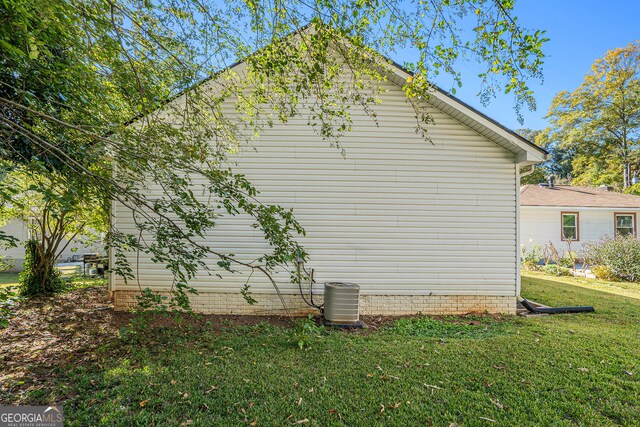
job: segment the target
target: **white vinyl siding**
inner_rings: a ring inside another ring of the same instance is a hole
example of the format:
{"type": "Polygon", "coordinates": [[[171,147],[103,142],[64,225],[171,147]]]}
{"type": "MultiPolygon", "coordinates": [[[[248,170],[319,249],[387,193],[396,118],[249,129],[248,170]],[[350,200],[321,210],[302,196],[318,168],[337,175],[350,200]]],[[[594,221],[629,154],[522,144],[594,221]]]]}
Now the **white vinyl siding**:
{"type": "Polygon", "coordinates": [[[15,219],[2,226],[1,230],[8,235],[18,239],[17,246],[8,248],[0,247],[0,256],[5,256],[14,260],[14,267],[19,270],[21,270],[21,266],[24,261],[25,250],[23,243],[27,241],[29,237],[29,233],[27,227],[24,222],[15,219]]]}
{"type": "MultiPolygon", "coordinates": [[[[22,270],[22,265],[24,261],[25,253],[24,243],[28,240],[30,234],[27,225],[21,220],[16,219],[9,222],[0,228],[4,232],[8,235],[18,239],[17,247],[6,248],[0,248],[0,256],[5,256],[14,260],[14,267],[18,270],[22,270]]],[[[68,258],[74,255],[81,255],[85,253],[90,253],[103,252],[104,250],[101,244],[97,243],[88,244],[83,240],[83,236],[79,234],[70,244],[65,238],[61,243],[60,248],[64,248],[57,260],[64,261],[68,258]]]]}
{"type": "Polygon", "coordinates": [[[535,242],[543,246],[551,241],[557,249],[567,251],[567,242],[561,240],[561,212],[579,212],[579,233],[580,241],[571,243],[571,249],[578,252],[585,242],[601,240],[606,237],[614,237],[615,231],[614,213],[623,211],[627,215],[640,212],[640,210],[631,210],[623,208],[550,207],[521,206],[521,220],[520,243],[528,247],[535,242]]]}
{"type": "MultiPolygon", "coordinates": [[[[291,207],[308,234],[300,240],[310,256],[307,267],[315,269],[317,282],[346,281],[359,283],[362,294],[410,295],[483,295],[514,296],[516,291],[516,168],[513,154],[437,110],[433,110],[435,124],[430,130],[431,143],[423,140],[416,134],[414,113],[404,100],[404,93],[395,85],[388,83],[389,92],[382,95],[383,104],[377,107],[379,128],[359,110],[352,108],[353,128],[342,140],[346,158],[315,134],[307,125],[306,117],[265,130],[255,145],[256,150],[246,149],[232,159],[238,162],[234,171],[244,173],[260,192],[260,201],[291,207]]],[[[219,251],[234,253],[238,259],[253,260],[269,249],[260,232],[253,229],[248,218],[226,216],[219,221],[219,226],[206,241],[219,251]]],[[[164,290],[171,285],[171,274],[152,262],[146,254],[140,254],[140,266],[135,265],[136,257],[132,255],[133,271],[138,272],[141,286],[164,290]]],[[[238,291],[247,279],[246,271],[238,274],[223,273],[223,280],[203,274],[191,283],[203,291],[238,291]]],[[[115,223],[121,231],[135,233],[129,213],[119,204],[114,202],[115,223]]],[[[256,271],[251,278],[252,292],[272,292],[272,285],[256,271]]],[[[275,276],[284,292],[296,292],[286,271],[278,271],[275,276]]],[[[136,282],[125,285],[119,277],[115,284],[117,289],[139,289],[136,282]]],[[[159,191],[158,187],[150,185],[150,191],[159,191]]]]}

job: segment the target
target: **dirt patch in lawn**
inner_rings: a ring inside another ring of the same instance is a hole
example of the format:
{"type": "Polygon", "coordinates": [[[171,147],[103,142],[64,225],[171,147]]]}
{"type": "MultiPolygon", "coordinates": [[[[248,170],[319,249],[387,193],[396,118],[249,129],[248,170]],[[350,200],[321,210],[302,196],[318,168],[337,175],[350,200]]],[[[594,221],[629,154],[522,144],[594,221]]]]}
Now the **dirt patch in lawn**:
{"type": "Polygon", "coordinates": [[[77,365],[96,359],[97,348],[115,337],[119,326],[128,323],[128,314],[115,312],[104,287],[88,287],[64,294],[50,297],[35,298],[19,303],[16,308],[16,316],[10,320],[9,328],[0,329],[0,400],[4,403],[19,403],[24,392],[46,387],[50,383],[55,381],[55,371],[68,365],[77,365]]]}
{"type": "MultiPolygon", "coordinates": [[[[6,329],[0,329],[0,404],[18,404],[24,401],[26,392],[50,387],[56,381],[57,373],[67,367],[99,363],[105,352],[101,350],[111,347],[112,351],[117,351],[120,328],[129,327],[134,316],[131,312],[115,312],[105,286],[88,287],[49,297],[34,298],[18,303],[15,308],[15,315],[6,329]]],[[[195,331],[205,328],[209,331],[223,331],[238,327],[267,323],[284,328],[293,326],[290,318],[279,316],[249,316],[181,314],[177,316],[165,316],[155,314],[146,318],[145,327],[148,331],[156,328],[183,327],[187,325],[195,331]]]]}

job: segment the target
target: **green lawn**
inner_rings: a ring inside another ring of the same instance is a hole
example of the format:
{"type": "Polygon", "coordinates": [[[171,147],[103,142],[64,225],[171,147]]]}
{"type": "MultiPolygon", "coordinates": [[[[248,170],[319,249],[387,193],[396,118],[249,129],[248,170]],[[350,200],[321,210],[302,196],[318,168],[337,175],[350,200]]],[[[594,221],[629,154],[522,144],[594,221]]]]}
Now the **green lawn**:
{"type": "Polygon", "coordinates": [[[631,290],[620,286],[621,296],[612,288],[600,289],[603,283],[528,274],[523,277],[523,296],[548,305],[594,305],[597,313],[523,318],[490,319],[404,320],[392,327],[368,333],[333,332],[318,335],[312,326],[305,339],[309,347],[299,351],[293,332],[265,324],[251,327],[222,327],[201,322],[201,327],[191,328],[185,322],[169,327],[147,327],[145,334],[122,328],[117,338],[101,341],[96,353],[82,364],[71,359],[68,364],[46,371],[54,383],[22,392],[21,403],[63,402],[67,425],[230,425],[284,426],[297,424],[318,426],[361,425],[511,426],[640,425],[640,295],[625,294],[631,290]]]}
{"type": "MultiPolygon", "coordinates": [[[[561,280],[567,284],[584,287],[616,295],[625,296],[633,298],[640,299],[640,283],[626,282],[616,282],[593,279],[589,279],[581,277],[563,277],[561,280]]],[[[540,272],[527,271],[522,273],[523,275],[530,278],[548,278],[550,277],[540,272]]],[[[552,278],[552,280],[559,280],[558,278],[552,278]]]]}
{"type": "MultiPolygon", "coordinates": [[[[0,288],[14,286],[18,286],[18,281],[19,273],[6,273],[2,272],[4,273],[0,273],[0,288]]],[[[62,277],[72,278],[73,283],[76,287],[81,286],[84,284],[88,285],[92,285],[96,280],[89,278],[84,278],[81,276],[75,277],[71,277],[71,274],[63,271],[62,277]]]]}
{"type": "Polygon", "coordinates": [[[19,273],[0,273],[0,288],[12,286],[17,286],[18,284],[18,277],[19,273]]]}

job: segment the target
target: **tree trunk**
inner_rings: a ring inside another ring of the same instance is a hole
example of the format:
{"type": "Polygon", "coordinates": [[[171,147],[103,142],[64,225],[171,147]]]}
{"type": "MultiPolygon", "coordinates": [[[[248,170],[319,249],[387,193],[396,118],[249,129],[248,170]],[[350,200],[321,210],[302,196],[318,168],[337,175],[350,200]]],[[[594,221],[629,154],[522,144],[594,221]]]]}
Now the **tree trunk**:
{"type": "Polygon", "coordinates": [[[60,289],[62,283],[59,272],[55,268],[55,256],[51,256],[50,251],[47,252],[41,241],[35,240],[30,240],[25,245],[25,257],[24,270],[20,275],[21,294],[31,296],[53,293],[60,289]]]}
{"type": "Polygon", "coordinates": [[[629,170],[630,169],[629,166],[628,162],[625,161],[623,165],[623,188],[625,188],[629,187],[630,183],[629,170]]]}
{"type": "Polygon", "coordinates": [[[623,153],[623,187],[624,189],[628,188],[631,184],[631,169],[629,161],[628,154],[626,150],[624,150],[623,153]]]}

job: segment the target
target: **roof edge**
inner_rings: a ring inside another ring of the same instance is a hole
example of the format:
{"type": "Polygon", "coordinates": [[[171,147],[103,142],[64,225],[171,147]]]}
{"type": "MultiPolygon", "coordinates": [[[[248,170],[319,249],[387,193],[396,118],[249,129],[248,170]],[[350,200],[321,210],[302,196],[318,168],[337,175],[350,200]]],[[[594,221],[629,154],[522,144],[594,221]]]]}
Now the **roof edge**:
{"type": "MultiPolygon", "coordinates": [[[[551,154],[543,148],[538,146],[474,107],[466,103],[443,89],[436,84],[430,83],[435,89],[437,93],[446,98],[453,107],[466,114],[481,125],[487,127],[482,123],[471,116],[474,114],[487,121],[503,132],[505,139],[515,138],[516,141],[509,142],[519,142],[530,149],[538,152],[542,157],[541,161],[549,160],[551,154]],[[468,112],[464,112],[465,108],[468,112]]],[[[124,122],[125,126],[131,125],[146,115],[158,110],[177,99],[186,93],[199,87],[212,80],[217,76],[240,65],[246,61],[246,56],[204,78],[200,81],[184,89],[169,97],[147,112],[141,113],[124,122]]],[[[376,53],[396,69],[410,76],[415,76],[415,74],[397,62],[381,53],[376,51],[376,53]]],[[[305,25],[284,36],[284,38],[293,36],[299,34],[312,28],[313,23],[310,22],[305,25]]],[[[253,55],[263,49],[263,48],[257,50],[249,56],[253,55]]],[[[537,160],[531,163],[539,163],[537,160]]]]}
{"type": "MultiPolygon", "coordinates": [[[[443,96],[453,103],[457,104],[470,112],[479,116],[504,132],[530,148],[535,150],[542,154],[544,160],[549,160],[550,154],[548,151],[525,138],[509,128],[487,115],[481,111],[448,92],[436,84],[430,83],[437,93],[443,96]]],[[[392,59],[382,55],[392,66],[405,73],[410,76],[415,76],[415,73],[414,73],[392,59]]]]}

